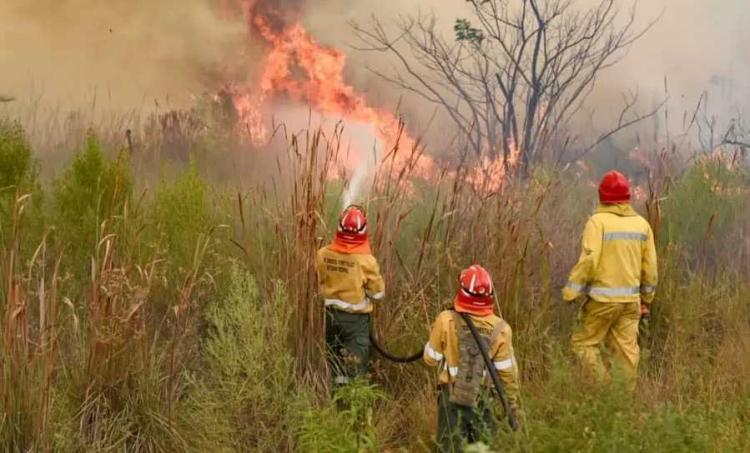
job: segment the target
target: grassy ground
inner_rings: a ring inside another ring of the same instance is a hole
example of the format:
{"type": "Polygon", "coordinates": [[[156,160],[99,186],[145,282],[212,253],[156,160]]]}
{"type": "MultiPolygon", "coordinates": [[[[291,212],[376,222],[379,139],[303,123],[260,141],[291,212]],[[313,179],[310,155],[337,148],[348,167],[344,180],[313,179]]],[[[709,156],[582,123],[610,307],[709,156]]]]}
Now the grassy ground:
{"type": "MultiPolygon", "coordinates": [[[[120,148],[91,134],[60,153],[74,156],[53,176],[41,178],[46,162],[38,159],[22,127],[6,122],[0,124],[0,316],[2,322],[0,443],[4,451],[428,451],[435,428],[435,377],[425,367],[375,361],[372,380],[347,389],[348,410],[338,410],[328,395],[327,374],[321,353],[322,317],[312,265],[315,250],[331,237],[343,187],[329,178],[338,147],[317,132],[289,139],[289,153],[280,155],[277,164],[245,163],[264,170],[239,184],[226,183],[235,154],[221,152],[240,146],[227,134],[206,134],[181,140],[165,132],[137,131],[136,149],[120,148]],[[175,148],[193,156],[191,163],[175,164],[175,148]]],[[[687,163],[660,166],[638,208],[654,224],[660,246],[660,285],[648,334],[641,339],[644,351],[639,390],[633,397],[613,387],[592,387],[571,364],[567,338],[576,321],[576,307],[561,304],[558,291],[578,253],[581,227],[594,206],[595,192],[588,181],[597,175],[539,167],[525,180],[509,180],[498,193],[467,182],[465,166],[456,163],[428,182],[415,176],[407,158],[382,165],[366,199],[374,248],[388,283],[388,297],[374,312],[377,332],[394,351],[405,353],[423,346],[431,320],[453,296],[456,272],[472,262],[481,262],[493,273],[499,292],[499,308],[514,329],[514,341],[523,377],[524,433],[501,433],[494,448],[505,451],[747,451],[750,446],[750,282],[750,243],[747,239],[750,177],[746,167],[730,159],[709,157],[687,163]]]]}

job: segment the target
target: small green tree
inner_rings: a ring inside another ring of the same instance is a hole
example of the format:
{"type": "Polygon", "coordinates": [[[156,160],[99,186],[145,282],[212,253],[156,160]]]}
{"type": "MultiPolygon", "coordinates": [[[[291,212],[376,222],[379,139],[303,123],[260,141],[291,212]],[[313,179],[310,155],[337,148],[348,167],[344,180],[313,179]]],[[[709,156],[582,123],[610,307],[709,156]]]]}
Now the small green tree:
{"type": "Polygon", "coordinates": [[[151,211],[153,225],[156,229],[157,241],[164,249],[167,259],[175,270],[181,268],[186,269],[191,267],[193,255],[198,240],[201,235],[206,233],[212,224],[212,211],[209,202],[209,196],[206,184],[202,181],[195,168],[191,167],[188,171],[178,176],[176,180],[172,182],[164,180],[155,195],[151,211]]]}
{"type": "MultiPolygon", "coordinates": [[[[65,246],[66,262],[73,269],[87,269],[90,265],[90,258],[94,253],[103,231],[110,232],[116,231],[117,225],[132,196],[132,178],[130,164],[126,153],[120,153],[116,159],[110,160],[105,157],[100,143],[95,135],[90,134],[85,145],[75,156],[63,175],[54,185],[54,223],[65,246]]],[[[84,271],[77,275],[88,275],[84,271]]]]}
{"type": "Polygon", "coordinates": [[[6,244],[12,234],[9,230],[13,220],[13,214],[16,210],[14,204],[22,197],[31,195],[31,200],[26,200],[23,208],[25,212],[22,221],[17,227],[24,233],[15,237],[21,242],[19,246],[25,250],[29,247],[36,247],[43,222],[41,207],[43,195],[42,188],[37,184],[38,170],[38,164],[33,158],[32,151],[23,128],[18,123],[7,123],[0,121],[0,243],[6,244]]]}

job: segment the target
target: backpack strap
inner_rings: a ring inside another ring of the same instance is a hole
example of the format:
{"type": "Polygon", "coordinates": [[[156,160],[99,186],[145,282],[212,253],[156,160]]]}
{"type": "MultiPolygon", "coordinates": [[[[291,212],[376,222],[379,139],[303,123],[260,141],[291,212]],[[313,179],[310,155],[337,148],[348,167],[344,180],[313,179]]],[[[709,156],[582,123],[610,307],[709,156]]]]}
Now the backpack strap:
{"type": "Polygon", "coordinates": [[[451,310],[450,313],[451,313],[454,324],[454,328],[456,328],[456,329],[463,324],[463,320],[458,312],[454,310],[451,310]]]}

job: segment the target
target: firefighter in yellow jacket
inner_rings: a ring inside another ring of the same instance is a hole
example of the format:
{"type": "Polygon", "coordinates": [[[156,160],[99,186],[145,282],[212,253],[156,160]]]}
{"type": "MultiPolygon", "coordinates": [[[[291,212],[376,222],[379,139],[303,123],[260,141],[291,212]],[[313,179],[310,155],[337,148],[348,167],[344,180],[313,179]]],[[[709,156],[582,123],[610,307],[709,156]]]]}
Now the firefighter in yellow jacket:
{"type": "Polygon", "coordinates": [[[367,236],[367,219],[362,209],[356,206],[349,206],[341,215],[334,240],[328,245],[319,250],[317,254],[317,271],[320,289],[325,302],[326,342],[335,384],[347,384],[352,377],[363,375],[368,372],[370,347],[369,332],[370,314],[373,308],[372,301],[383,299],[385,290],[384,281],[380,273],[378,262],[372,254],[367,236]]]}
{"type": "Polygon", "coordinates": [[[582,327],[572,335],[572,349],[584,366],[596,377],[602,380],[609,380],[610,376],[602,361],[599,346],[605,342],[612,354],[613,363],[620,369],[632,389],[635,385],[640,352],[637,340],[640,319],[650,312],[650,305],[654,298],[657,281],[657,259],[652,229],[647,221],[636,213],[630,203],[630,187],[627,179],[619,172],[611,171],[604,176],[599,188],[600,204],[595,213],[588,221],[584,229],[581,254],[578,262],[572,270],[567,284],[563,290],[563,300],[570,302],[581,296],[586,296],[587,300],[583,308],[582,327]]]}
{"type": "Polygon", "coordinates": [[[462,451],[463,442],[491,441],[498,428],[495,408],[500,406],[492,402],[491,382],[475,341],[467,325],[458,312],[468,313],[480,334],[484,338],[514,415],[519,406],[518,395],[519,391],[517,367],[513,351],[511,327],[502,319],[493,313],[494,289],[490,274],[479,265],[473,265],[460,274],[458,291],[454,301],[454,309],[440,312],[432,327],[429,340],[424,349],[423,359],[428,366],[438,367],[439,377],[438,412],[438,432],[437,436],[438,452],[455,452],[462,451]]]}

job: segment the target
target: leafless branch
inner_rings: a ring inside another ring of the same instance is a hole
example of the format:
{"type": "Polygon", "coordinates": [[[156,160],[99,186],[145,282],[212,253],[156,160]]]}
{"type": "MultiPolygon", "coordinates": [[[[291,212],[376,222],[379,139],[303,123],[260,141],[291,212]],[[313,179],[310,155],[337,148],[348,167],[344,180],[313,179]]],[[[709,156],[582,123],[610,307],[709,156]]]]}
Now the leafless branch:
{"type": "Polygon", "coordinates": [[[608,131],[602,134],[591,144],[582,151],[577,157],[577,160],[587,155],[603,142],[620,132],[636,124],[657,114],[667,102],[666,98],[659,103],[659,104],[644,114],[639,114],[627,120],[625,118],[628,112],[630,111],[637,101],[637,95],[629,99],[626,98],[625,104],[619,116],[617,125],[612,128],[608,131]]]}
{"type": "MultiPolygon", "coordinates": [[[[591,92],[600,73],[620,61],[631,45],[652,27],[655,21],[639,29],[635,27],[636,2],[622,21],[615,0],[600,0],[591,8],[579,10],[572,0],[523,0],[515,4],[504,0],[467,0],[471,6],[472,17],[457,22],[457,35],[446,39],[436,29],[435,16],[420,14],[415,17],[402,17],[392,33],[374,16],[368,25],[351,24],[362,45],[360,49],[389,54],[399,65],[388,74],[380,68],[369,68],[373,73],[397,87],[415,94],[441,108],[453,122],[476,154],[508,159],[511,152],[519,152],[523,169],[539,158],[540,154],[581,109],[591,92]]],[[[609,137],[655,114],[663,104],[643,115],[630,116],[635,104],[628,98],[616,126],[601,135],[585,152],[589,152],[609,137]]]]}

